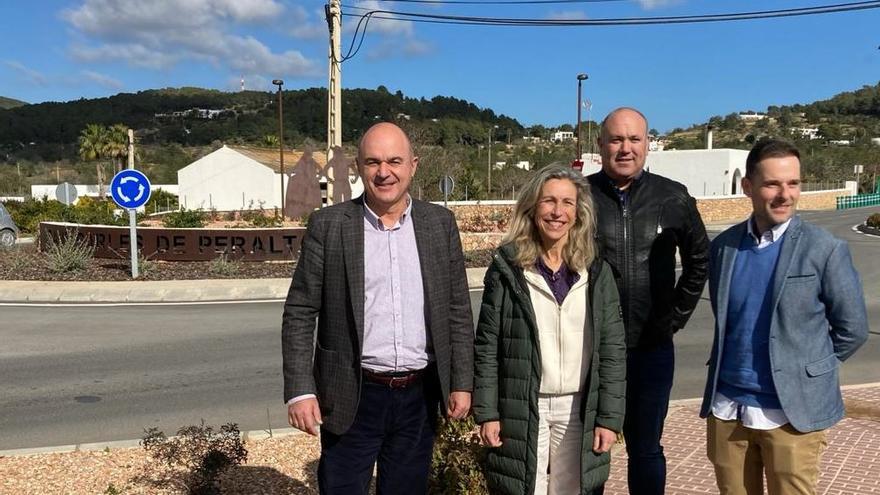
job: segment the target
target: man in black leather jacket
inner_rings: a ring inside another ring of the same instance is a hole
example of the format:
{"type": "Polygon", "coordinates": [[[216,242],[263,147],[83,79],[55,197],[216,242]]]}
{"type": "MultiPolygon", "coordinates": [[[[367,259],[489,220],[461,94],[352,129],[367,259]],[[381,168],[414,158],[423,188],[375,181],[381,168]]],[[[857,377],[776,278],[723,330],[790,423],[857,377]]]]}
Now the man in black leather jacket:
{"type": "Polygon", "coordinates": [[[601,253],[613,268],[620,293],[627,343],[627,399],[624,432],[628,457],[628,481],[630,495],[664,494],[666,462],[660,442],[672,386],[674,366],[673,334],[685,325],[700,298],[707,276],[709,242],[694,200],[683,185],[644,170],[648,150],[647,121],[642,113],[632,108],[620,108],[611,112],[603,122],[598,140],[602,161],[602,170],[589,176],[598,218],[598,235],[601,253]],[[682,274],[676,281],[676,249],[680,257],[682,274]]]}

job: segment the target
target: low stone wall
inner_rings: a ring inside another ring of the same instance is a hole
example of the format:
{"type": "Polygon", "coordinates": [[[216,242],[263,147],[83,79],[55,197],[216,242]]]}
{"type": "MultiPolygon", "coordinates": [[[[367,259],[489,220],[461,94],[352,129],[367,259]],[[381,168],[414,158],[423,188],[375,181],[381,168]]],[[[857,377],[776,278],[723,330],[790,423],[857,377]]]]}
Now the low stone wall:
{"type": "MultiPolygon", "coordinates": [[[[743,220],[748,217],[752,210],[751,200],[745,196],[738,195],[719,198],[697,198],[697,206],[704,223],[709,224],[713,223],[736,222],[743,220]]],[[[802,192],[798,204],[798,210],[824,210],[836,208],[836,197],[850,195],[847,189],[836,190],[809,192],[802,192]]]]}
{"type": "MultiPolygon", "coordinates": [[[[510,201],[491,201],[486,203],[474,202],[464,202],[450,203],[449,207],[456,217],[458,226],[461,233],[464,250],[489,249],[497,246],[507,229],[514,203],[510,201]]],[[[697,207],[705,224],[734,223],[743,220],[752,212],[751,200],[744,195],[721,197],[697,198],[697,207]]],[[[850,195],[849,189],[832,190],[801,193],[799,204],[800,210],[823,210],[836,208],[836,197],[850,195]]]]}

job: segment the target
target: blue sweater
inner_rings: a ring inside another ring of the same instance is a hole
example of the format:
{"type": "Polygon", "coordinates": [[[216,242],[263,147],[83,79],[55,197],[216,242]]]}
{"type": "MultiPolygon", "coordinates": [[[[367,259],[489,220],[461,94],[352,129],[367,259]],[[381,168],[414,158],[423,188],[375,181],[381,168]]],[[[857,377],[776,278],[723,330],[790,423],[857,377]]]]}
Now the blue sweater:
{"type": "Polygon", "coordinates": [[[769,336],[771,320],[772,285],[781,246],[786,236],[759,251],[752,237],[746,234],[740,244],[735,261],[731,283],[725,335],[718,390],[727,397],[741,404],[766,408],[781,408],[773,382],[769,351],[769,336]]]}

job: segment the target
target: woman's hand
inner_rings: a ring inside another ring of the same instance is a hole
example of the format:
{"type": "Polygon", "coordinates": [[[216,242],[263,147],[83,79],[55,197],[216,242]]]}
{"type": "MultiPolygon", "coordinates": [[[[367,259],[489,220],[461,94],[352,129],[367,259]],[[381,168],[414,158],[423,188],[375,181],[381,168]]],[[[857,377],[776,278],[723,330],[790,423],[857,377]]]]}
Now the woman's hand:
{"type": "Polygon", "coordinates": [[[501,425],[500,421],[489,421],[482,424],[480,430],[481,438],[485,445],[492,447],[500,447],[502,443],[500,436],[501,425]]]}
{"type": "Polygon", "coordinates": [[[593,451],[600,454],[607,452],[610,450],[617,438],[617,434],[613,431],[600,426],[595,426],[593,434],[594,438],[593,445],[593,451]]]}

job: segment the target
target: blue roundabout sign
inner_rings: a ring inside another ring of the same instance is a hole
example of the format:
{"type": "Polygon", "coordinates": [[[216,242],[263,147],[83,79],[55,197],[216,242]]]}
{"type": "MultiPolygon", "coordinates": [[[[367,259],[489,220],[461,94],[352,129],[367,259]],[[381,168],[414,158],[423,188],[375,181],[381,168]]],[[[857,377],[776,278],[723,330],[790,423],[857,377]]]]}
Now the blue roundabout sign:
{"type": "Polygon", "coordinates": [[[126,169],[117,173],[113,178],[110,185],[110,190],[111,196],[115,203],[123,208],[130,209],[135,209],[145,204],[149,199],[151,191],[151,186],[147,177],[140,171],[133,169],[126,169]]]}

